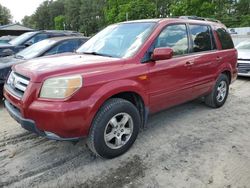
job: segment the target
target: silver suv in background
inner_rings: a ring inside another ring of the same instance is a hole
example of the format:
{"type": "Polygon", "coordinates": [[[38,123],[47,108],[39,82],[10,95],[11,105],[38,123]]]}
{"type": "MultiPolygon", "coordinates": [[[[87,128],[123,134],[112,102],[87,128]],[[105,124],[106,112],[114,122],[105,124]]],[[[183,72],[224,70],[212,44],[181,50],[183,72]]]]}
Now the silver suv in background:
{"type": "Polygon", "coordinates": [[[238,75],[241,76],[245,76],[250,77],[250,40],[249,40],[239,43],[236,47],[236,48],[238,52],[238,63],[237,65],[238,69],[238,75]]]}

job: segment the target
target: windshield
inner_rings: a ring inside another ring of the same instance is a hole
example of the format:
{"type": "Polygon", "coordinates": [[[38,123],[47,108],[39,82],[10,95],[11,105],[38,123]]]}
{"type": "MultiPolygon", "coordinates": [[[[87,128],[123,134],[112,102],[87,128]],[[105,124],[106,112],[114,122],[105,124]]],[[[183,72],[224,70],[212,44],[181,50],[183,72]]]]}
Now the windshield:
{"type": "Polygon", "coordinates": [[[36,34],[36,32],[29,32],[25,33],[14,39],[9,42],[9,44],[16,46],[20,45],[24,42],[28,40],[28,39],[36,34]]]}
{"type": "Polygon", "coordinates": [[[246,42],[242,42],[235,48],[239,49],[244,50],[250,50],[250,41],[244,41],[246,42]]]}
{"type": "Polygon", "coordinates": [[[48,49],[52,47],[56,42],[55,40],[48,39],[46,40],[41,41],[37,43],[36,43],[33,45],[23,50],[15,55],[16,58],[25,59],[29,59],[37,57],[42,53],[43,53],[48,49]]]}
{"type": "Polygon", "coordinates": [[[109,26],[97,34],[80,47],[77,51],[79,53],[89,53],[95,55],[100,55],[113,57],[124,58],[133,56],[141,46],[144,42],[151,32],[153,28],[156,23],[152,22],[146,22],[142,23],[126,23],[113,25],[109,26]]]}

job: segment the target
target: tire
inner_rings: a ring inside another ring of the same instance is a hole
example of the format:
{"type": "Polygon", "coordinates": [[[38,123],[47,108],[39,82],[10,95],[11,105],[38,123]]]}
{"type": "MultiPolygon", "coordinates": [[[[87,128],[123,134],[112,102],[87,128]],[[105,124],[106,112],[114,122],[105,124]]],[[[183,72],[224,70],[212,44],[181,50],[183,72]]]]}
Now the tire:
{"type": "Polygon", "coordinates": [[[0,101],[2,101],[4,96],[3,97],[3,92],[4,84],[0,84],[0,101]]]}
{"type": "Polygon", "coordinates": [[[221,74],[217,80],[215,85],[211,93],[205,97],[205,104],[210,107],[214,108],[218,108],[223,106],[227,99],[229,92],[229,80],[227,75],[223,74],[221,74]]]}
{"type": "Polygon", "coordinates": [[[87,142],[88,146],[92,152],[101,157],[109,159],[116,157],[124,153],[132,146],[136,139],[139,132],[141,122],[139,113],[136,107],[130,102],[126,100],[118,98],[112,98],[105,102],[96,115],[92,123],[87,142]]]}

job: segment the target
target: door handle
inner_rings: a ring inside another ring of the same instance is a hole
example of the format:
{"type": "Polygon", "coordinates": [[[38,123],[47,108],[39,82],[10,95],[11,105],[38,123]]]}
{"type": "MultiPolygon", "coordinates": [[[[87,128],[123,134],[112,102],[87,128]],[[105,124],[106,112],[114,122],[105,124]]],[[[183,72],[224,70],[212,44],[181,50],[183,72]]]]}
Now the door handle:
{"type": "Polygon", "coordinates": [[[192,66],[194,63],[193,61],[187,61],[185,64],[186,67],[192,66]]]}
{"type": "Polygon", "coordinates": [[[220,62],[222,59],[222,57],[218,57],[217,56],[216,61],[220,62]]]}

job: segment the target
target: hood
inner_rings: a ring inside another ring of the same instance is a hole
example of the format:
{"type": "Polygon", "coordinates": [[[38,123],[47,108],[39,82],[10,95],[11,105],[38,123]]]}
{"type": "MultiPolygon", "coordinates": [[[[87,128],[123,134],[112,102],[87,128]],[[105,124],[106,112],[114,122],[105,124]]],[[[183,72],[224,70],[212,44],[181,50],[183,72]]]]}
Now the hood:
{"type": "Polygon", "coordinates": [[[9,44],[0,44],[0,57],[5,57],[9,55],[10,54],[14,54],[12,52],[14,51],[15,47],[9,44]],[[11,53],[8,53],[8,51],[11,51],[11,53]]]}
{"type": "Polygon", "coordinates": [[[238,50],[238,59],[246,59],[250,60],[250,50],[238,50]]]}
{"type": "Polygon", "coordinates": [[[28,77],[34,82],[41,82],[50,77],[75,74],[87,74],[94,73],[106,70],[111,70],[115,67],[120,66],[124,62],[122,59],[116,58],[107,57],[92,55],[79,54],[69,53],[70,54],[57,55],[45,57],[29,60],[24,63],[20,64],[14,66],[13,70],[24,76],[28,77]]]}
{"type": "Polygon", "coordinates": [[[4,83],[8,75],[11,70],[11,67],[16,64],[20,62],[22,62],[22,60],[14,58],[13,56],[8,56],[10,57],[0,58],[0,84],[4,83]]]}
{"type": "Polygon", "coordinates": [[[1,70],[2,69],[8,67],[10,67],[16,64],[24,61],[25,60],[15,58],[14,56],[7,56],[9,57],[4,57],[0,58],[0,72],[1,70]]]}
{"type": "Polygon", "coordinates": [[[14,46],[8,43],[0,43],[0,49],[3,48],[10,48],[14,47],[14,46]]]}

